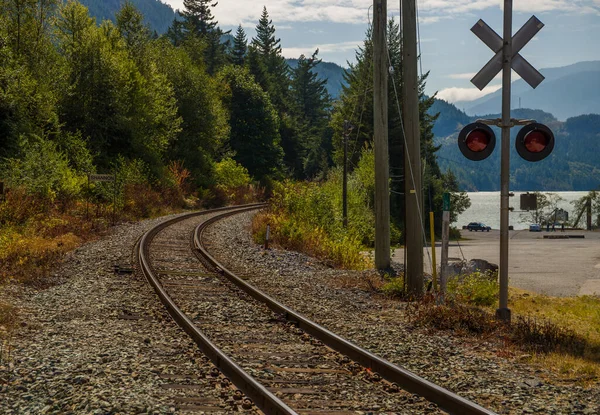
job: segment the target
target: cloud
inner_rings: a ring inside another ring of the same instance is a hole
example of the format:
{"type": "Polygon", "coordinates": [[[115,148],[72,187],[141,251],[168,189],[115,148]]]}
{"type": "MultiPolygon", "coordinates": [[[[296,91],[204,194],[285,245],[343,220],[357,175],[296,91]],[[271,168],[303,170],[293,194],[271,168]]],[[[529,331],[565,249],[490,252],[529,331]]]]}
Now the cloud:
{"type": "Polygon", "coordinates": [[[502,85],[489,85],[482,91],[474,87],[470,88],[463,88],[453,87],[444,89],[438,92],[437,97],[441,99],[445,100],[449,102],[468,101],[472,101],[490,93],[492,93],[500,89],[502,85]]]}
{"type": "Polygon", "coordinates": [[[447,78],[454,79],[465,79],[469,80],[473,78],[473,75],[474,77],[476,73],[459,73],[457,74],[451,74],[446,76],[447,78]]]}
{"type": "MultiPolygon", "coordinates": [[[[473,72],[474,73],[461,73],[446,75],[446,78],[462,80],[470,80],[477,74],[473,72]]],[[[518,74],[513,71],[511,75],[511,81],[516,81],[514,80],[522,79],[521,78],[518,74]]],[[[499,80],[503,79],[502,78],[502,72],[501,72],[497,75],[496,75],[494,79],[499,80]]]]}
{"type": "MultiPolygon", "coordinates": [[[[264,0],[260,2],[244,0],[221,0],[212,12],[221,25],[236,25],[242,22],[257,22],[262,12],[263,5],[267,7],[271,19],[276,23],[309,22],[366,23],[369,18],[369,9],[372,4],[372,0],[264,0]]],[[[419,4],[420,23],[427,24],[438,22],[443,19],[447,19],[492,8],[502,9],[502,0],[421,0],[419,4]]],[[[571,13],[600,15],[600,0],[529,0],[516,2],[514,6],[514,11],[525,12],[542,12],[555,11],[571,13]]],[[[162,0],[177,9],[183,9],[183,0],[162,0]]],[[[397,7],[390,4],[387,9],[390,14],[397,13],[397,7]]]]}
{"type": "Polygon", "coordinates": [[[357,41],[350,41],[338,43],[323,44],[319,44],[307,46],[282,48],[283,55],[287,58],[297,58],[303,54],[306,56],[312,55],[316,49],[319,49],[320,55],[324,53],[343,52],[357,49],[359,45],[362,45],[363,41],[359,40],[357,41]]]}

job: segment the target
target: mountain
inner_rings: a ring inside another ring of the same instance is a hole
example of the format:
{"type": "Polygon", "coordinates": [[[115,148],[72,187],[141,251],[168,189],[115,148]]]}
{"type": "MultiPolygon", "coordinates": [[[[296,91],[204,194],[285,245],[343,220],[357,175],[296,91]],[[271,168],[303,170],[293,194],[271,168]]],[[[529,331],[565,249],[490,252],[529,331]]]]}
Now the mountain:
{"type": "MultiPolygon", "coordinates": [[[[519,157],[514,147],[514,139],[520,127],[513,128],[511,132],[510,177],[510,190],[519,191],[537,190],[544,191],[591,190],[600,187],[600,162],[597,156],[600,152],[600,114],[589,114],[572,117],[563,122],[558,120],[551,113],[532,109],[515,109],[511,115],[516,118],[533,119],[547,125],[555,133],[555,147],[550,157],[538,162],[527,162],[519,157]]],[[[462,126],[479,118],[499,118],[501,114],[489,114],[481,116],[470,116],[461,111],[453,105],[437,99],[430,111],[433,115],[439,111],[440,115],[434,129],[436,134],[435,143],[441,147],[436,154],[442,170],[452,169],[457,178],[461,189],[469,191],[499,191],[500,157],[500,128],[493,127],[496,134],[496,148],[489,158],[477,162],[468,160],[461,154],[457,144],[458,132],[462,126]]]]}
{"type": "MultiPolygon", "coordinates": [[[[314,67],[319,79],[327,79],[326,87],[329,94],[335,99],[339,97],[342,89],[342,85],[347,85],[343,77],[345,70],[343,67],[331,62],[321,62],[314,67]]],[[[297,67],[298,59],[286,59],[287,63],[292,69],[297,67]]]]}
{"type": "MultiPolygon", "coordinates": [[[[148,24],[152,30],[155,30],[158,34],[162,34],[166,32],[172,23],[176,16],[174,10],[168,5],[163,3],[159,0],[128,0],[144,15],[146,24],[148,24]]],[[[77,0],[87,7],[91,16],[95,17],[98,22],[105,20],[114,20],[117,12],[119,11],[126,0],[77,0]]]]}
{"type": "MultiPolygon", "coordinates": [[[[511,92],[512,109],[521,106],[529,108],[538,108],[551,113],[561,120],[584,114],[600,113],[600,61],[590,61],[578,63],[564,67],[540,69],[540,72],[547,78],[534,90],[521,79],[512,83],[511,92]]],[[[501,90],[500,90],[473,101],[462,101],[455,104],[460,108],[464,108],[469,115],[477,115],[498,112],[501,107],[501,90]]]]}

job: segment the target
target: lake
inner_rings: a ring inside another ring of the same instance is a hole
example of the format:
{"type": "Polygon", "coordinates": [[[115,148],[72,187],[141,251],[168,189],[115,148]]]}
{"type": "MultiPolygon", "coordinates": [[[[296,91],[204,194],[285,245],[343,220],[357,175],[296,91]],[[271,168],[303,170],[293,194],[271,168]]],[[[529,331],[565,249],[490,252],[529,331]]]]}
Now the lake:
{"type": "MultiPolygon", "coordinates": [[[[459,228],[466,225],[470,222],[482,222],[494,229],[499,229],[500,225],[500,192],[467,192],[471,202],[471,207],[461,214],[453,225],[459,228]]],[[[526,214],[515,211],[519,210],[520,200],[520,194],[526,192],[512,192],[516,195],[512,197],[511,196],[509,206],[514,207],[515,212],[509,212],[509,224],[515,227],[513,229],[528,229],[532,217],[526,218],[521,218],[526,214]]],[[[571,191],[567,192],[541,192],[544,193],[555,193],[565,200],[559,202],[558,207],[566,210],[569,214],[569,220],[574,220],[577,214],[571,202],[579,199],[589,193],[586,191],[571,191]]],[[[583,217],[580,222],[579,226],[585,226],[585,217],[583,217]]]]}

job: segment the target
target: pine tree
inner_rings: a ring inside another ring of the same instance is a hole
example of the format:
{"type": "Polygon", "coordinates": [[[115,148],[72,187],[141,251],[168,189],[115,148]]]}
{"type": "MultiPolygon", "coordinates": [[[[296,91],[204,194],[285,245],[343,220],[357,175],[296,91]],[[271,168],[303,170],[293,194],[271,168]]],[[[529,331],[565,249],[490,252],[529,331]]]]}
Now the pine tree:
{"type": "MultiPolygon", "coordinates": [[[[182,13],[184,20],[184,25],[187,35],[194,36],[204,41],[206,45],[204,52],[207,72],[212,75],[216,73],[227,61],[227,55],[228,43],[223,43],[221,39],[223,35],[230,32],[223,32],[219,27],[217,22],[212,14],[211,9],[216,6],[218,2],[212,3],[208,0],[184,0],[184,5],[185,9],[182,13]]],[[[173,32],[176,33],[174,28],[173,32]]]]}
{"type": "MultiPolygon", "coordinates": [[[[289,67],[285,59],[282,55],[282,51],[279,39],[275,37],[275,28],[269,17],[266,7],[264,7],[261,17],[256,27],[256,37],[252,39],[251,44],[264,67],[268,75],[266,85],[262,85],[264,90],[269,94],[274,105],[281,111],[286,111],[289,105],[288,101],[289,81],[289,67]]],[[[256,75],[251,69],[252,75],[256,75]]]]}
{"type": "Polygon", "coordinates": [[[218,2],[212,3],[208,0],[184,0],[183,2],[185,10],[181,13],[187,25],[187,29],[195,34],[202,36],[205,36],[209,33],[218,29],[217,23],[212,15],[211,8],[216,6],[218,2]]]}
{"type": "Polygon", "coordinates": [[[330,104],[330,98],[326,89],[327,79],[319,79],[318,75],[315,71],[316,66],[322,61],[317,58],[318,52],[318,48],[309,59],[301,54],[296,67],[291,72],[291,92],[293,101],[296,108],[301,117],[311,123],[316,123],[327,114],[330,104]]]}
{"type": "Polygon", "coordinates": [[[233,48],[231,51],[231,60],[234,65],[243,66],[245,63],[247,52],[247,38],[244,30],[240,24],[237,29],[236,34],[234,39],[233,48]]]}
{"type": "Polygon", "coordinates": [[[328,121],[326,117],[330,109],[331,101],[326,89],[327,80],[319,78],[314,68],[322,61],[317,58],[318,51],[317,49],[309,59],[301,54],[296,66],[291,72],[291,96],[294,109],[299,122],[301,131],[293,149],[286,149],[286,160],[288,164],[294,163],[294,170],[298,178],[314,177],[319,171],[328,167],[330,161],[327,151],[330,147],[330,137],[326,134],[328,121]]]}
{"type": "Polygon", "coordinates": [[[262,56],[267,56],[280,55],[281,53],[280,39],[275,39],[275,28],[272,22],[269,18],[268,12],[265,5],[256,29],[257,37],[252,39],[252,42],[262,56]]]}

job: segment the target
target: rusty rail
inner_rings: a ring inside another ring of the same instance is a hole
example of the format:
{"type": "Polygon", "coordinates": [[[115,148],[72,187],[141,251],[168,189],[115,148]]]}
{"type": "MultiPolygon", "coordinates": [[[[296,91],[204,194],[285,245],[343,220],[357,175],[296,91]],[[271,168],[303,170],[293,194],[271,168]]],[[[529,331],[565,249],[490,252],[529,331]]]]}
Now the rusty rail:
{"type": "Polygon", "coordinates": [[[176,217],[162,223],[145,233],[142,237],[137,247],[137,255],[140,268],[173,319],[194,341],[216,367],[253,401],[255,405],[267,414],[286,415],[298,414],[282,401],[260,384],[227,356],[201,332],[187,316],[178,307],[165,290],[156,276],[149,259],[149,246],[155,236],[161,231],[177,222],[193,217],[225,210],[230,211],[241,212],[262,207],[265,204],[255,204],[231,208],[231,207],[193,213],[176,217]]]}
{"type": "Polygon", "coordinates": [[[273,311],[280,314],[303,330],[321,341],[338,352],[347,356],[364,367],[368,368],[378,373],[387,380],[396,383],[406,391],[417,394],[430,401],[452,414],[463,415],[494,415],[493,411],[484,408],[419,376],[380,357],[344,339],[289,308],[246,282],[240,278],[213,257],[205,248],[202,243],[202,233],[212,224],[217,221],[240,212],[241,211],[230,211],[214,217],[197,226],[194,233],[194,244],[200,255],[228,279],[252,297],[268,306],[273,311]]]}

